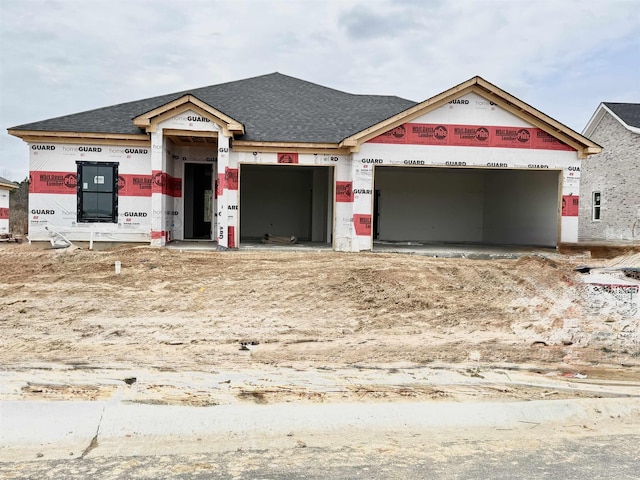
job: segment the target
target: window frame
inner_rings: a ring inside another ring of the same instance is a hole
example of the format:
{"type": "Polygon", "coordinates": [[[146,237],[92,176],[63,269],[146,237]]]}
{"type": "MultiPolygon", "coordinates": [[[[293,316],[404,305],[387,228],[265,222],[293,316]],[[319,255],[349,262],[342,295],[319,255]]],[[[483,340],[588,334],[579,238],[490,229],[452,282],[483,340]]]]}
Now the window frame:
{"type": "Polygon", "coordinates": [[[602,214],[602,195],[600,191],[592,191],[592,221],[596,222],[601,220],[602,214]]]}
{"type": "Polygon", "coordinates": [[[77,161],[77,223],[117,223],[118,219],[118,172],[119,162],[77,161]],[[111,190],[83,190],[83,171],[84,167],[89,167],[112,168],[112,179],[111,190]],[[102,217],[98,216],[83,215],[83,209],[85,201],[85,197],[91,194],[103,194],[106,193],[111,193],[111,215],[102,217]]]}

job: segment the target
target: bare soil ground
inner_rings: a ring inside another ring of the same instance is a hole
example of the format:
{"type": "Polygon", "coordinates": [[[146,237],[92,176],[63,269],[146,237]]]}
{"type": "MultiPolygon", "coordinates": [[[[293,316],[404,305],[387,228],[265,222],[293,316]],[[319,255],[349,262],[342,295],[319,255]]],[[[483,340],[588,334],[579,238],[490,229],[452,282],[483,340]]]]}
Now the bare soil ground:
{"type": "Polygon", "coordinates": [[[277,251],[197,252],[129,246],[100,251],[73,248],[60,250],[26,245],[0,244],[0,375],[4,379],[0,399],[102,399],[124,394],[131,401],[168,404],[208,405],[225,402],[326,401],[462,398],[528,399],[603,395],[592,388],[557,388],[537,385],[542,379],[581,380],[620,385],[639,380],[640,350],[637,339],[638,318],[593,311],[581,293],[579,274],[573,270],[577,265],[595,261],[571,255],[526,256],[516,260],[478,260],[433,258],[402,254],[277,251]],[[528,381],[481,382],[498,374],[512,381],[516,374],[529,375],[528,381]],[[121,261],[121,274],[114,274],[114,262],[121,261]]]}

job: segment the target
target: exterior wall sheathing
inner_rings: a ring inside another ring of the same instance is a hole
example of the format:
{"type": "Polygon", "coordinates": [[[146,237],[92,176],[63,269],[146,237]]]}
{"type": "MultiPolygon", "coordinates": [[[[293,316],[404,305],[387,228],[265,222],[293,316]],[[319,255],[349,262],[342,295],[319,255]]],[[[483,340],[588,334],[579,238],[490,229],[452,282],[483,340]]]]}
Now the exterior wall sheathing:
{"type": "MultiPolygon", "coordinates": [[[[243,164],[263,165],[332,166],[328,186],[331,200],[318,198],[327,204],[327,229],[314,225],[315,239],[332,239],[334,250],[355,252],[373,249],[372,220],[376,174],[387,167],[422,169],[434,173],[447,171],[454,181],[463,180],[462,176],[455,178],[456,171],[519,171],[525,185],[528,171],[558,172],[558,188],[544,198],[546,203],[555,202],[557,228],[562,242],[576,241],[578,231],[577,202],[580,178],[580,162],[577,152],[473,92],[360,145],[358,151],[349,155],[318,154],[285,150],[279,153],[234,151],[230,137],[213,121],[203,120],[196,112],[186,112],[156,124],[148,147],[91,145],[51,144],[30,144],[30,239],[48,240],[47,226],[72,240],[138,241],[160,246],[185,236],[183,183],[185,162],[211,163],[217,186],[213,199],[212,238],[223,248],[237,248],[240,240],[240,177],[243,164]],[[77,223],[77,166],[78,160],[119,162],[118,223],[77,223]],[[209,132],[218,139],[215,147],[191,147],[175,144],[165,130],[209,132]],[[441,127],[445,127],[447,135],[443,137],[441,127]]],[[[479,226],[473,241],[487,241],[487,233],[479,226]]]]}
{"type": "Polygon", "coordinates": [[[0,186],[0,235],[9,233],[9,224],[10,190],[0,186]]]}
{"type": "Polygon", "coordinates": [[[49,240],[49,230],[61,234],[72,240],[87,241],[93,239],[97,241],[136,242],[149,242],[151,227],[151,200],[152,182],[150,166],[151,152],[148,147],[133,147],[93,144],[29,143],[30,161],[29,211],[29,238],[34,241],[49,240]],[[118,202],[118,223],[77,223],[77,161],[114,162],[119,163],[118,174],[118,202]]]}
{"type": "MultiPolygon", "coordinates": [[[[510,113],[501,109],[482,97],[473,93],[461,97],[443,106],[364,143],[351,162],[351,179],[353,183],[353,215],[341,215],[336,223],[336,237],[341,238],[340,233],[349,231],[344,219],[352,218],[354,238],[350,246],[352,251],[372,249],[371,235],[375,184],[374,178],[379,169],[389,167],[435,169],[498,169],[522,171],[557,171],[562,178],[551,199],[547,198],[544,203],[555,202],[556,208],[555,223],[559,220],[560,238],[556,238],[552,243],[577,241],[578,215],[577,205],[580,177],[580,161],[576,151],[510,113]]],[[[470,241],[481,238],[479,233],[476,237],[459,239],[470,241]]],[[[532,236],[530,245],[537,244],[540,240],[532,236]]],[[[526,224],[527,218],[520,218],[517,223],[526,224]]],[[[548,235],[542,242],[549,245],[548,235]]],[[[343,246],[349,251],[349,244],[335,246],[343,246]]]]}

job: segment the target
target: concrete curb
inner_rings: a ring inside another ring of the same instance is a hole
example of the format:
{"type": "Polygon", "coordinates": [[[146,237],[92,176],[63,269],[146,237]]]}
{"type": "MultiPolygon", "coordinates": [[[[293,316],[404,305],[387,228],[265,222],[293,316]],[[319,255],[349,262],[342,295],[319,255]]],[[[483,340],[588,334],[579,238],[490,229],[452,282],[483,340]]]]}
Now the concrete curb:
{"type": "Polygon", "coordinates": [[[80,456],[95,434],[105,409],[105,402],[37,402],[5,401],[0,403],[0,461],[30,460],[42,455],[44,450],[56,457],[80,456]]]}
{"type": "Polygon", "coordinates": [[[6,460],[33,459],[43,451],[48,457],[81,457],[97,445],[92,442],[95,436],[99,443],[115,445],[175,437],[182,442],[198,440],[202,437],[224,439],[257,436],[262,438],[291,436],[293,431],[313,435],[338,435],[347,431],[401,431],[456,428],[518,428],[524,424],[579,423],[596,418],[621,416],[633,418],[640,425],[640,399],[581,399],[494,403],[478,402],[437,402],[317,404],[228,405],[205,407],[163,406],[110,401],[104,402],[48,402],[10,401],[0,403],[0,457],[6,460]]]}

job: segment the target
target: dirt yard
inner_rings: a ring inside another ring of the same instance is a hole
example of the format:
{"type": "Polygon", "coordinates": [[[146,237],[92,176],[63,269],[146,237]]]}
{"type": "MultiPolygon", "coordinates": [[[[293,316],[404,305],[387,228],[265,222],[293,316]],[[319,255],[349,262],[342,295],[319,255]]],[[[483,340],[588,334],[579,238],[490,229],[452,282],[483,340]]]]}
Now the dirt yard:
{"type": "Polygon", "coordinates": [[[0,374],[3,379],[0,399],[98,399],[120,394],[135,402],[206,405],[236,401],[266,402],[300,400],[308,401],[493,397],[513,399],[600,395],[592,390],[547,387],[533,384],[544,380],[581,381],[621,384],[640,378],[640,346],[630,330],[637,332],[638,318],[593,311],[581,293],[578,265],[598,263],[583,257],[554,254],[509,260],[442,259],[402,254],[348,254],[323,251],[269,251],[199,252],[139,247],[122,247],[101,251],[9,244],[0,245],[0,374]],[[514,382],[492,382],[493,374],[514,382]],[[121,274],[114,273],[114,262],[121,261],[121,274]],[[527,375],[527,381],[514,381],[516,375],[527,375]]]}

